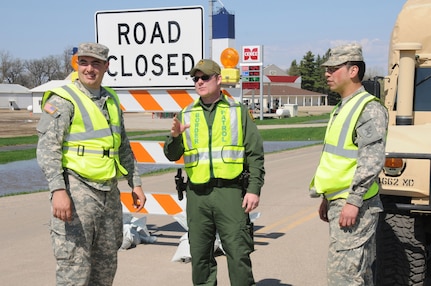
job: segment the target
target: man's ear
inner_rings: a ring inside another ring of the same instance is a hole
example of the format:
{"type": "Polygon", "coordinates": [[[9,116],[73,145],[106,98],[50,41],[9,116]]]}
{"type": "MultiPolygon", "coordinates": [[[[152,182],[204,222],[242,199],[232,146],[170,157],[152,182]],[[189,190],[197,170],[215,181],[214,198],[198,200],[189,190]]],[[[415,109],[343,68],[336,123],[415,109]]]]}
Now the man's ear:
{"type": "Polygon", "coordinates": [[[349,68],[349,73],[351,78],[353,78],[357,76],[358,76],[359,71],[359,67],[355,65],[351,66],[349,68]]]}

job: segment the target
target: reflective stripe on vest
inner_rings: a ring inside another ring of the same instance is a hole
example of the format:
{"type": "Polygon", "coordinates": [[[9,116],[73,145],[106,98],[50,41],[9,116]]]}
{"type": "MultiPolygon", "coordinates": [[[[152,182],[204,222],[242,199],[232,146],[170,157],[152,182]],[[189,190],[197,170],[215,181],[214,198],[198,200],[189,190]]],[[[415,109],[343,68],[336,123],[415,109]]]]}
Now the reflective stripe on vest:
{"type": "Polygon", "coordinates": [[[228,104],[223,101],[218,103],[213,124],[208,127],[203,110],[199,103],[199,99],[187,107],[182,112],[182,123],[191,123],[191,127],[185,130],[182,135],[185,149],[184,154],[184,161],[187,174],[192,183],[199,184],[208,182],[211,178],[234,179],[242,173],[245,154],[243,144],[243,136],[241,110],[240,104],[225,95],[228,104]]]}
{"type": "Polygon", "coordinates": [[[119,163],[118,149],[121,143],[121,114],[119,100],[117,96],[113,90],[106,88],[109,94],[106,104],[110,119],[109,124],[97,105],[86,95],[79,90],[73,83],[65,86],[46,92],[43,98],[42,107],[51,95],[55,94],[71,102],[74,107],[74,112],[68,134],[65,137],[63,144],[63,157],[62,161],[63,167],[74,171],[83,177],[96,181],[105,181],[121,175],[127,175],[127,170],[119,163]]]}
{"type": "MultiPolygon", "coordinates": [[[[356,124],[366,104],[374,100],[379,100],[366,92],[362,92],[348,100],[335,118],[334,117],[335,108],[331,115],[325,136],[325,141],[322,154],[318,168],[310,186],[315,188],[317,193],[324,194],[328,200],[332,200],[340,198],[348,198],[349,190],[357,165],[358,148],[353,141],[353,136],[356,124]]],[[[374,183],[362,198],[367,199],[377,194],[378,190],[378,184],[374,183]]]]}

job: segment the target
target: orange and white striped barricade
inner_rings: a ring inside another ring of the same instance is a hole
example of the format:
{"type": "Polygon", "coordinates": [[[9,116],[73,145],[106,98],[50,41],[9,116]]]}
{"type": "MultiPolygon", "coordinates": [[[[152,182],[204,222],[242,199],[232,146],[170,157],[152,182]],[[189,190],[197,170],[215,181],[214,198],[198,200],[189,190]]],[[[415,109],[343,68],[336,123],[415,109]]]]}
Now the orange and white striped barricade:
{"type": "MultiPolygon", "coordinates": [[[[143,209],[139,213],[146,214],[169,215],[173,216],[186,210],[186,199],[179,201],[177,194],[159,193],[145,193],[147,200],[143,209]]],[[[120,196],[123,207],[123,213],[136,213],[135,209],[133,206],[133,201],[132,196],[130,192],[121,192],[120,196]]]]}
{"type": "Polygon", "coordinates": [[[181,169],[184,163],[182,156],[178,161],[173,162],[168,160],[164,154],[163,150],[164,142],[152,141],[131,141],[130,143],[131,147],[136,159],[139,164],[164,164],[168,165],[172,164],[172,166],[176,166],[181,169]]]}
{"type": "Polygon", "coordinates": [[[116,91],[120,99],[121,107],[124,112],[142,112],[146,111],[163,112],[178,112],[187,106],[200,96],[193,90],[177,90],[155,89],[149,90],[118,90],[116,91]]]}
{"type": "MultiPolygon", "coordinates": [[[[179,112],[190,104],[195,100],[199,98],[199,96],[194,89],[187,90],[183,89],[152,89],[148,90],[116,90],[120,100],[121,105],[121,109],[125,112],[179,112]]],[[[223,93],[231,97],[240,98],[240,89],[230,88],[222,89],[223,93]]]]}

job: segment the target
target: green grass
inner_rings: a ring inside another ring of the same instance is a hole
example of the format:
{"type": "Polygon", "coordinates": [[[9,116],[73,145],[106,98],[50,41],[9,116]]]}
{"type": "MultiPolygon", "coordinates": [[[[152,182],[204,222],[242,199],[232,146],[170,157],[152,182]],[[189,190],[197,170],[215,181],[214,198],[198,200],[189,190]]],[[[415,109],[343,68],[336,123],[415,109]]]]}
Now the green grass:
{"type": "Polygon", "coordinates": [[[256,125],[282,125],[286,124],[313,123],[324,123],[328,122],[329,118],[329,112],[328,114],[316,115],[305,116],[301,116],[285,118],[264,118],[263,120],[257,119],[255,121],[256,125]]]}
{"type": "Polygon", "coordinates": [[[319,140],[323,141],[325,133],[326,127],[309,127],[305,128],[289,128],[275,129],[271,129],[259,130],[264,142],[265,141],[306,141],[310,140],[314,141],[319,140]]]}
{"type": "Polygon", "coordinates": [[[19,145],[32,144],[36,144],[38,139],[39,138],[35,135],[31,136],[16,137],[6,138],[0,138],[0,146],[12,146],[19,145]]]}
{"type": "Polygon", "coordinates": [[[36,151],[35,147],[30,149],[19,150],[13,151],[4,151],[0,152],[1,156],[0,157],[0,164],[4,164],[16,161],[26,160],[30,160],[35,158],[36,156],[36,151]]]}

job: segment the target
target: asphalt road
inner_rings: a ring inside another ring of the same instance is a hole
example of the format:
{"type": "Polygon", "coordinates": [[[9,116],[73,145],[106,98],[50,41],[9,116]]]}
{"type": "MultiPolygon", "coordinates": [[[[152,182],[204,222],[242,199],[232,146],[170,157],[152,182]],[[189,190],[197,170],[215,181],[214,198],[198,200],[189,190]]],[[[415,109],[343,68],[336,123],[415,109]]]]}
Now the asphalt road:
{"type": "MultiPolygon", "coordinates": [[[[252,255],[255,279],[259,286],[279,285],[312,286],[326,285],[326,260],[328,240],[328,225],[318,219],[317,208],[321,200],[308,198],[307,188],[318,161],[321,145],[266,155],[265,167],[267,173],[260,204],[257,210],[262,215],[255,222],[255,251],[252,255]]],[[[48,229],[48,222],[50,215],[48,192],[0,198],[0,226],[2,230],[0,238],[0,285],[55,285],[55,262],[52,254],[48,229]]],[[[119,252],[119,265],[114,285],[148,285],[152,286],[191,285],[191,263],[170,262],[177,249],[180,238],[185,232],[171,216],[159,215],[147,215],[147,226],[152,235],[158,237],[155,244],[140,244],[135,248],[119,252]]],[[[174,173],[160,175],[143,178],[145,192],[176,193],[173,179],[174,173]]],[[[219,285],[229,285],[225,256],[217,256],[219,285]]],[[[123,181],[121,185],[122,191],[128,191],[123,181]]]]}

